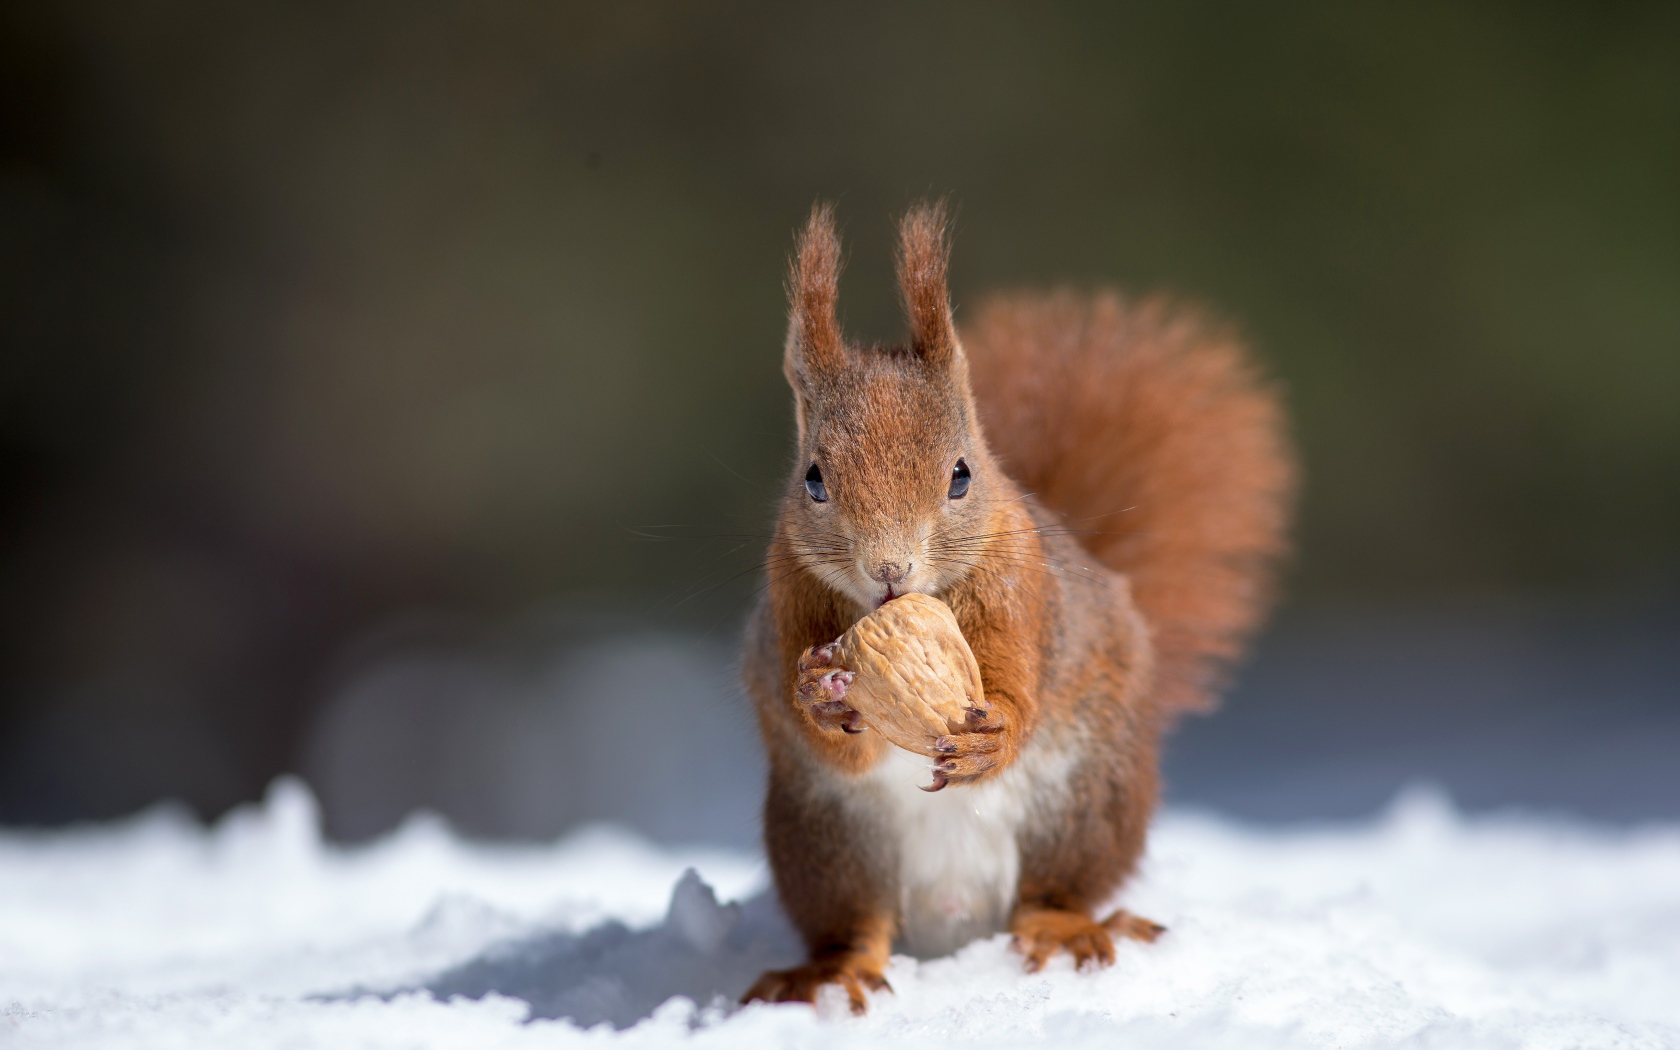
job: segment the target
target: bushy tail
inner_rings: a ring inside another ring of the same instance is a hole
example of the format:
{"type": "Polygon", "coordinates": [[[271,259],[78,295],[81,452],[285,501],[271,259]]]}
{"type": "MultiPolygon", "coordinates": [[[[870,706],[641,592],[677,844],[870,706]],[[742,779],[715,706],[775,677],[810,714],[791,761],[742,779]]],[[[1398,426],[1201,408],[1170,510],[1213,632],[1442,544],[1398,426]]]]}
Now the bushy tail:
{"type": "Polygon", "coordinates": [[[1226,671],[1266,609],[1275,563],[1284,551],[1296,474],[1278,395],[1262,378],[1235,335],[1161,299],[1128,302],[1116,294],[1058,294],[1001,296],[986,303],[961,331],[987,441],[1018,482],[1067,522],[1098,560],[1131,578],[1134,596],[1153,632],[1157,654],[1156,704],[1165,715],[1213,708],[1226,671]]]}

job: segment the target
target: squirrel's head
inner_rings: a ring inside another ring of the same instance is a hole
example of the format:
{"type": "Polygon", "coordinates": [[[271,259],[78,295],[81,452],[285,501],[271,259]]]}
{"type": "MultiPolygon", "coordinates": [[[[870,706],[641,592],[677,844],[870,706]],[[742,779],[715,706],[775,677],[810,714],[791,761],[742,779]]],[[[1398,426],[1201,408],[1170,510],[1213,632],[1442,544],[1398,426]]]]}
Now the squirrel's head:
{"type": "Polygon", "coordinates": [[[869,610],[897,595],[913,592],[936,594],[973,571],[998,497],[1011,487],[997,470],[981,436],[970,391],[966,360],[953,323],[946,284],[947,256],[944,204],[920,204],[909,211],[900,225],[898,280],[911,335],[907,346],[859,347],[846,342],[835,315],[841,252],[830,206],[817,204],[799,241],[790,274],[790,317],[783,368],[794,393],[799,452],[782,515],[783,535],[801,568],[869,610]]]}

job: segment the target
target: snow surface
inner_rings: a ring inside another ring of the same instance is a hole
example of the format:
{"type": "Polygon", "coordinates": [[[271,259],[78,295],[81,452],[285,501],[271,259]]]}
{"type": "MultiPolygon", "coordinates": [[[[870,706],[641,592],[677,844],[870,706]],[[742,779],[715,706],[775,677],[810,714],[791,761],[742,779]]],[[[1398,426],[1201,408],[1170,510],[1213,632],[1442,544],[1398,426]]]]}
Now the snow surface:
{"type": "Polygon", "coordinates": [[[787,964],[798,949],[767,895],[763,861],[748,854],[656,847],[613,829],[588,829],[547,847],[463,843],[436,820],[418,816],[381,842],[352,850],[322,844],[314,800],[298,781],[277,781],[264,806],[234,813],[210,830],[166,809],[119,824],[48,833],[0,832],[0,1047],[564,1047],[590,1045],[735,1047],[970,1046],[1680,1047],[1680,826],[1614,830],[1515,816],[1463,818],[1438,794],[1414,790],[1372,823],[1264,831],[1205,815],[1170,810],[1158,820],[1144,870],[1123,901],[1171,930],[1157,945],[1122,944],[1117,965],[1099,973],[1075,973],[1064,958],[1039,975],[1024,975],[1001,935],[930,963],[896,957],[887,975],[897,992],[875,996],[869,1017],[852,1019],[838,1005],[731,1008],[730,1002],[760,966],[787,964]]]}

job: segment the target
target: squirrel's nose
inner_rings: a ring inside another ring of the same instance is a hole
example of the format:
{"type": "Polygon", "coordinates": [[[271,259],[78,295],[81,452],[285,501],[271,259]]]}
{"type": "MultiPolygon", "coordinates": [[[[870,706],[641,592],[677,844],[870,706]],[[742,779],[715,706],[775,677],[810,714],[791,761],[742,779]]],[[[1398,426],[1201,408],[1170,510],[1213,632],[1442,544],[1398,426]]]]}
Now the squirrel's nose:
{"type": "Polygon", "coordinates": [[[894,584],[902,581],[910,572],[911,564],[907,562],[902,565],[896,562],[882,562],[875,570],[873,574],[878,581],[889,584],[894,584]]]}

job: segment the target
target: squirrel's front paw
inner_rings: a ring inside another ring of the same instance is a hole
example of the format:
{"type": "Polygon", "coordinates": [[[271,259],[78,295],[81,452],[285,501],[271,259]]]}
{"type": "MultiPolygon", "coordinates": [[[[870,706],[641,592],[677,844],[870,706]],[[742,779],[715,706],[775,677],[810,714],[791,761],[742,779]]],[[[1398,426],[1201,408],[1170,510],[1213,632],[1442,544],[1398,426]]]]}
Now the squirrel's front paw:
{"type": "Polygon", "coordinates": [[[843,699],[855,676],[853,671],[834,665],[836,645],[832,643],[807,649],[799,659],[797,697],[817,726],[827,730],[838,729],[850,734],[862,733],[867,727],[860,723],[858,712],[845,703],[843,699]]]}
{"type": "Polygon", "coordinates": [[[1001,711],[996,708],[968,707],[966,711],[964,724],[959,730],[937,737],[933,742],[933,780],[924,790],[937,791],[948,785],[975,781],[1005,763],[1013,743],[1001,711]]]}

